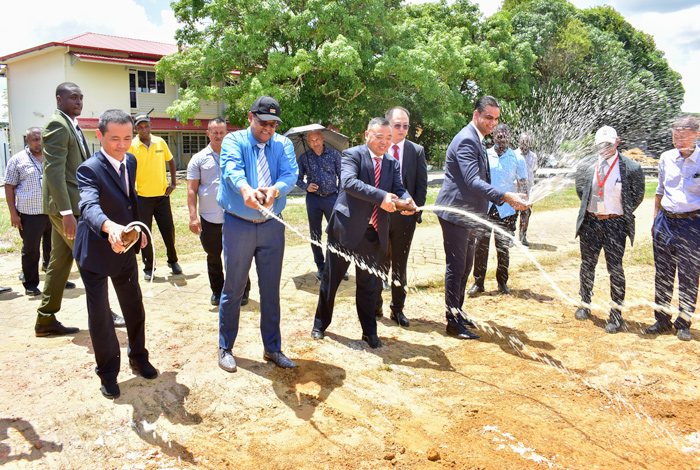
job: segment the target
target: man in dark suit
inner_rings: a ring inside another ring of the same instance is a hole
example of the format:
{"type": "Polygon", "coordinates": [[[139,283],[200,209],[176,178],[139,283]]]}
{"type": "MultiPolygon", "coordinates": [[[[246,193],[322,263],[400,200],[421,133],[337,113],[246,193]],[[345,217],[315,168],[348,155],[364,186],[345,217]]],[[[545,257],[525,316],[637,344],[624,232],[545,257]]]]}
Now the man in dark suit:
{"type": "MultiPolygon", "coordinates": [[[[66,82],[59,85],[56,89],[57,109],[42,131],[42,148],[44,156],[42,185],[43,213],[49,215],[52,226],[52,250],[35,327],[35,336],[63,335],[77,332],[78,328],[66,327],[56,320],[55,313],[60,310],[64,288],[76,287],[68,281],[73,262],[72,250],[79,213],[78,203],[80,198],[76,170],[89,156],[87,143],[77,123],[77,117],[81,114],[83,105],[83,93],[75,83],[66,82]]],[[[123,326],[123,319],[115,316],[115,326],[123,326]]]]}
{"type": "MultiPolygon", "coordinates": [[[[119,397],[120,391],[116,380],[120,367],[120,350],[109,306],[107,278],[111,277],[121,308],[124,313],[129,343],[128,352],[130,365],[139,374],[149,379],[157,377],[157,370],[150,364],[145,346],[145,314],[140,287],[138,283],[138,267],[134,250],[126,251],[121,236],[126,224],[138,220],[137,195],[135,189],[135,179],[137,166],[135,157],[127,152],[133,137],[133,124],[130,115],[120,110],[107,110],[100,116],[97,135],[103,147],[77,169],[77,175],[80,191],[80,210],[82,215],[77,227],[73,254],[78,263],[86,292],[90,334],[97,364],[96,371],[101,380],[101,393],[110,400],[119,397]]],[[[147,243],[146,235],[142,234],[139,241],[142,249],[147,243]]]]}
{"type": "Polygon", "coordinates": [[[389,242],[389,213],[397,210],[391,199],[399,197],[406,199],[413,205],[413,201],[401,182],[399,162],[384,153],[390,148],[392,132],[390,123],[385,118],[372,118],[365,133],[366,144],[348,149],[343,152],[341,175],[341,188],[328,225],[328,248],[312,333],[313,339],[323,339],[325,331],[331,322],[337,289],[353,258],[356,264],[356,306],[363,333],[361,338],[373,348],[378,348],[383,345],[377,335],[376,318],[374,314],[377,291],[377,273],[381,272],[384,263],[389,242]]]}
{"type": "MultiPolygon", "coordinates": [[[[389,150],[389,155],[399,162],[402,183],[417,205],[421,206],[425,204],[427,192],[427,166],[423,147],[406,139],[410,124],[410,115],[407,109],[396,106],[386,111],[385,117],[390,123],[392,127],[392,144],[389,150]]],[[[407,217],[398,213],[389,213],[389,248],[387,256],[386,273],[391,267],[391,317],[399,326],[408,327],[410,323],[403,312],[406,296],[407,272],[407,264],[409,252],[417,223],[422,221],[420,212],[416,212],[413,216],[407,217]]],[[[377,317],[382,317],[382,282],[379,278],[375,311],[377,317]]]]}
{"type": "Polygon", "coordinates": [[[576,188],[581,204],[575,233],[580,239],[581,262],[580,271],[580,293],[582,304],[575,313],[575,319],[586,320],[590,315],[590,305],[595,274],[595,268],[602,248],[604,253],[611,286],[611,297],[614,307],[610,310],[609,319],[604,331],[611,333],[615,333],[626,328],[619,309],[625,297],[625,278],[622,263],[627,236],[633,244],[635,224],[633,212],[642,202],[644,195],[644,175],[639,164],[619,154],[617,150],[620,140],[614,128],[605,125],[596,132],[595,139],[597,155],[586,159],[576,168],[576,188]]]}
{"type": "MultiPolygon", "coordinates": [[[[491,185],[490,172],[486,151],[483,140],[486,135],[490,134],[498,123],[500,112],[500,105],[496,99],[490,96],[483,96],[476,101],[472,121],[456,135],[447,150],[445,169],[445,179],[435,205],[450,207],[484,219],[490,202],[499,205],[507,203],[516,210],[523,210],[529,207],[525,201],[526,195],[501,191],[491,185]]],[[[462,309],[468,277],[473,264],[475,231],[481,226],[478,221],[466,215],[448,211],[435,211],[442,228],[446,258],[445,292],[447,325],[447,334],[460,339],[479,339],[478,335],[470,331],[468,327],[476,327],[476,323],[469,319],[462,309]]]]}

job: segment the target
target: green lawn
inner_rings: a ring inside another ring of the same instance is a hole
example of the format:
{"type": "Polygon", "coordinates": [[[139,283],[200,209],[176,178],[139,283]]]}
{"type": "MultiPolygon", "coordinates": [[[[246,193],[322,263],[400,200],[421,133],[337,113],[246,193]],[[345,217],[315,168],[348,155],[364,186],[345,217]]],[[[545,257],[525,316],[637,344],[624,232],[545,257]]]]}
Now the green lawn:
{"type": "MultiPolygon", "coordinates": [[[[177,251],[181,255],[202,251],[201,245],[197,237],[189,231],[189,217],[186,202],[186,184],[184,180],[179,182],[176,190],[171,197],[172,211],[175,222],[177,251]]],[[[304,235],[308,235],[308,227],[303,195],[288,198],[288,203],[283,213],[284,220],[304,235]]],[[[0,211],[0,252],[19,252],[21,248],[21,239],[17,230],[11,227],[9,213],[5,205],[5,209],[0,211]]],[[[565,208],[572,208],[579,207],[579,201],[573,188],[568,188],[559,191],[537,203],[537,211],[544,211],[565,208]]],[[[288,229],[285,237],[289,246],[309,243],[307,239],[303,238],[288,229]]],[[[159,258],[165,257],[165,247],[154,223],[154,233],[156,252],[159,258]]],[[[439,191],[439,187],[432,187],[428,189],[427,205],[434,204],[439,191]]],[[[645,197],[653,197],[657,185],[656,181],[651,180],[646,183],[645,197]]],[[[423,218],[423,224],[429,226],[437,224],[437,217],[431,213],[426,213],[423,218]]]]}

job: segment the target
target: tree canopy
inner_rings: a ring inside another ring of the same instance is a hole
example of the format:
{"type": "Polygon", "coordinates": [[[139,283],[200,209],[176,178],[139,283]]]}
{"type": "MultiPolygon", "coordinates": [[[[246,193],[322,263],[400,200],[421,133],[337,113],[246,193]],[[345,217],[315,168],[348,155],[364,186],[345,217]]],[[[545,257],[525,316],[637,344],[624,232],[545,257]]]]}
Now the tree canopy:
{"type": "MultiPolygon", "coordinates": [[[[505,0],[502,10],[487,19],[470,0],[407,5],[395,0],[179,0],[172,3],[176,17],[183,25],[176,35],[181,50],[157,63],[157,72],[180,87],[179,97],[167,112],[182,119],[194,119],[204,101],[224,101],[228,120],[245,127],[249,105],[261,94],[273,95],[281,104],[286,128],[316,122],[339,129],[358,144],[367,122],[394,104],[410,109],[413,128],[422,127],[422,134],[408,136],[424,145],[438,158],[455,133],[469,121],[476,97],[490,93],[508,105],[503,118],[516,129],[554,124],[558,116],[538,117],[554,91],[592,102],[593,117],[580,123],[579,134],[606,119],[634,136],[652,134],[659,143],[665,138],[653,133],[660,124],[679,112],[683,94],[679,75],[671,69],[651,37],[635,29],[610,6],[581,10],[564,0],[505,0]],[[615,113],[600,113],[602,105],[615,113]]],[[[573,138],[567,134],[550,144],[573,138]]]]}

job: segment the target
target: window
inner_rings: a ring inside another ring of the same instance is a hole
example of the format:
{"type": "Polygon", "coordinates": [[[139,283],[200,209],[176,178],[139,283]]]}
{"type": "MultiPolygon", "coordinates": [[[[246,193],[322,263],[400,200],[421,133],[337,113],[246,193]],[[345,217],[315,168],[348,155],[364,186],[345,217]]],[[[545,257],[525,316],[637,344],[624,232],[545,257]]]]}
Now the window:
{"type": "Polygon", "coordinates": [[[194,154],[205,148],[208,144],[207,137],[205,133],[182,133],[182,154],[194,154]]]}
{"type": "Polygon", "coordinates": [[[165,94],[165,88],[164,81],[157,80],[155,71],[143,71],[139,70],[137,73],[138,80],[137,81],[137,88],[139,92],[146,93],[152,93],[165,94]]]}
{"type": "Polygon", "coordinates": [[[136,82],[136,73],[130,73],[129,76],[130,101],[130,107],[133,109],[138,109],[137,89],[136,82]]]}

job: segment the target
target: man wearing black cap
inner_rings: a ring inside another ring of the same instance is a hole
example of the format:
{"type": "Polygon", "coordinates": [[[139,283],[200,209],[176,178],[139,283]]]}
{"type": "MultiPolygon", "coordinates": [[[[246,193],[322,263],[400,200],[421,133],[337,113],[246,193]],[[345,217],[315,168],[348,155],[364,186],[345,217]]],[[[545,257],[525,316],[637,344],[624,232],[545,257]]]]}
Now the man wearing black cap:
{"type": "MultiPolygon", "coordinates": [[[[138,135],[133,141],[129,151],[135,156],[138,163],[136,177],[136,189],[138,197],[138,208],[141,221],[151,229],[154,216],[164,242],[167,254],[167,262],[173,274],[181,274],[182,270],[178,263],[178,259],[175,247],[175,232],[169,196],[176,187],[176,163],[164,139],[151,134],[151,124],[150,119],[146,113],[139,113],[134,116],[135,129],[138,135]],[[170,185],[168,185],[165,169],[165,162],[167,162],[170,174],[170,185]]],[[[151,243],[142,250],[142,256],[144,264],[144,280],[150,280],[153,275],[153,245],[151,243]]]]}
{"type": "Polygon", "coordinates": [[[237,336],[241,303],[252,261],[255,257],[260,293],[260,326],[264,347],[264,358],[283,368],[293,368],[297,365],[281,352],[280,313],[280,299],[279,292],[285,240],[285,226],[269,213],[279,216],[286,204],[286,197],[297,182],[298,170],[293,144],[289,139],[274,132],[281,121],[279,103],[271,97],[263,96],[255,100],[248,114],[249,129],[229,133],[223,140],[220,157],[221,180],[217,201],[224,210],[223,241],[225,280],[220,303],[219,347],[218,362],[220,367],[229,372],[236,372],[236,363],[231,351],[237,336]]]}

